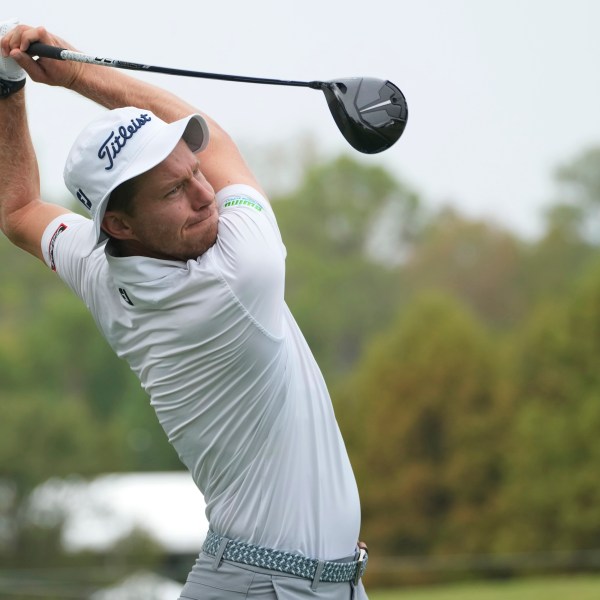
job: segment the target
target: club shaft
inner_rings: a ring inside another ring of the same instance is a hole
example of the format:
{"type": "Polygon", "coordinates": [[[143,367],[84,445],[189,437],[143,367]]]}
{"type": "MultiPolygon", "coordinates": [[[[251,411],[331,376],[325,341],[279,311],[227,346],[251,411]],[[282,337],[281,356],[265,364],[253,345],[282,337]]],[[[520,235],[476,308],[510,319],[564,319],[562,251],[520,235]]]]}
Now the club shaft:
{"type": "Polygon", "coordinates": [[[149,65],[102,57],[97,57],[66,49],[48,45],[38,42],[33,42],[27,52],[32,56],[79,62],[129,70],[159,73],[165,74],[236,82],[302,87],[309,87],[315,89],[321,89],[324,84],[318,81],[299,81],[223,74],[197,71],[149,65]]]}

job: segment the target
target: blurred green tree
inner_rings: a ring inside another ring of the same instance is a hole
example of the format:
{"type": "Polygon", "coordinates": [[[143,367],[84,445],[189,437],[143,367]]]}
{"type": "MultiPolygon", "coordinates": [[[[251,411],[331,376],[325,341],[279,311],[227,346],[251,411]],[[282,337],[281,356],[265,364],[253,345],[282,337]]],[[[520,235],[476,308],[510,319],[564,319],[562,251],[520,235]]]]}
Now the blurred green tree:
{"type": "Polygon", "coordinates": [[[583,151],[577,156],[557,169],[555,173],[555,178],[558,185],[558,192],[559,200],[554,204],[576,210],[577,217],[576,224],[579,235],[590,242],[596,245],[600,244],[600,214],[598,210],[600,199],[600,147],[594,146],[583,151]]]}
{"type": "Polygon", "coordinates": [[[470,312],[449,296],[438,293],[418,296],[391,328],[372,342],[365,357],[343,389],[338,390],[341,425],[349,435],[349,448],[363,494],[363,535],[376,545],[380,554],[424,554],[449,551],[460,552],[474,551],[486,547],[490,530],[487,519],[494,506],[494,498],[500,482],[502,441],[505,434],[505,418],[500,400],[494,396],[496,376],[495,353],[487,331],[470,312]]]}
{"type": "Polygon", "coordinates": [[[292,311],[299,323],[321,367],[331,381],[346,374],[356,361],[366,340],[375,332],[383,328],[396,310],[399,296],[398,265],[410,247],[421,225],[422,215],[416,194],[397,182],[382,168],[363,165],[345,156],[327,163],[311,166],[298,190],[289,195],[274,199],[273,205],[288,252],[286,297],[292,311]]]}
{"type": "Polygon", "coordinates": [[[546,301],[529,319],[518,340],[514,357],[514,389],[516,410],[509,446],[507,478],[502,498],[506,526],[497,542],[502,549],[530,551],[553,550],[573,551],[599,548],[600,544],[600,481],[597,476],[600,459],[600,370],[600,263],[596,262],[593,268],[583,277],[567,302],[546,301]]]}
{"type": "Polygon", "coordinates": [[[513,234],[493,224],[465,218],[451,208],[446,208],[429,219],[402,270],[403,290],[409,296],[419,295],[425,289],[439,289],[461,300],[483,320],[498,329],[505,329],[513,326],[521,318],[527,307],[527,300],[523,295],[520,285],[523,278],[522,268],[524,244],[513,234]]]}

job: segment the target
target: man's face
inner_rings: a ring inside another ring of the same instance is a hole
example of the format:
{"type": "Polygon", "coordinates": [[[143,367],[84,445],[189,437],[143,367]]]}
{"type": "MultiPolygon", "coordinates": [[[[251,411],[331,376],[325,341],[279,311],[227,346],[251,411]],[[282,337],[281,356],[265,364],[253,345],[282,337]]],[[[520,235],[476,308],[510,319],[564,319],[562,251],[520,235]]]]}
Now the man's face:
{"type": "Polygon", "coordinates": [[[139,178],[134,198],[132,215],[127,218],[131,236],[127,241],[134,253],[155,258],[183,260],[194,259],[201,255],[215,243],[217,235],[218,215],[215,199],[215,192],[202,173],[197,157],[182,139],[165,160],[139,178]]]}

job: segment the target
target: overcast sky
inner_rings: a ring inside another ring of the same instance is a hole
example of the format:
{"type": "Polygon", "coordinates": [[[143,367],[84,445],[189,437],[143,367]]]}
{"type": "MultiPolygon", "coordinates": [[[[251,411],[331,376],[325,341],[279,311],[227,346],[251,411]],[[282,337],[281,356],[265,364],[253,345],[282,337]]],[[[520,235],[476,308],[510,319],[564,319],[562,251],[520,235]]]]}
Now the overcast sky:
{"type": "MultiPolygon", "coordinates": [[[[369,164],[382,164],[420,193],[432,207],[449,201],[470,215],[491,217],[524,234],[537,232],[541,211],[554,196],[553,169],[577,156],[585,148],[600,143],[600,78],[598,74],[600,2],[592,0],[342,0],[289,2],[274,0],[204,2],[187,0],[106,0],[96,3],[55,0],[3,0],[4,17],[16,16],[25,24],[44,25],[86,53],[164,66],[291,79],[330,79],[346,76],[370,76],[390,79],[404,91],[410,109],[406,132],[393,148],[381,154],[365,157],[352,149],[337,130],[322,93],[308,89],[250,85],[147,74],[142,77],[170,89],[212,115],[238,139],[243,147],[266,148],[288,142],[290,147],[305,135],[310,135],[324,155],[345,152],[369,164]]],[[[62,183],[62,166],[75,135],[101,109],[67,91],[28,84],[30,123],[40,161],[43,187],[51,200],[69,197],[62,183]]]]}

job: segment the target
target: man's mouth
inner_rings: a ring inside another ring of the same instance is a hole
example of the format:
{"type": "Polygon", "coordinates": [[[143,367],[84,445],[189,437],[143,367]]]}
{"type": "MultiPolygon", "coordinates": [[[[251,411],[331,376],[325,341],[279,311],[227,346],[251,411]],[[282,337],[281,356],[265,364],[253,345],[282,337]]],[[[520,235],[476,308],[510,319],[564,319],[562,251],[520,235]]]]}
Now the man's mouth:
{"type": "Polygon", "coordinates": [[[196,217],[192,220],[187,223],[185,227],[186,229],[190,229],[195,227],[201,224],[205,221],[211,216],[212,212],[211,208],[213,203],[209,203],[197,211],[196,212],[196,217]]]}

